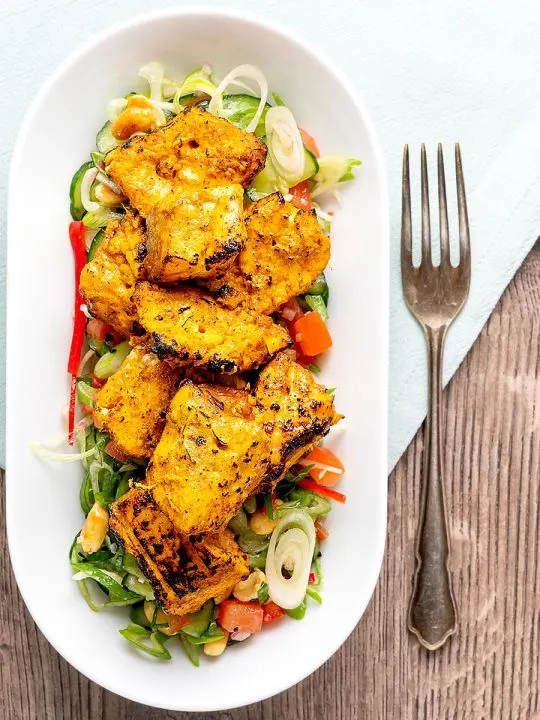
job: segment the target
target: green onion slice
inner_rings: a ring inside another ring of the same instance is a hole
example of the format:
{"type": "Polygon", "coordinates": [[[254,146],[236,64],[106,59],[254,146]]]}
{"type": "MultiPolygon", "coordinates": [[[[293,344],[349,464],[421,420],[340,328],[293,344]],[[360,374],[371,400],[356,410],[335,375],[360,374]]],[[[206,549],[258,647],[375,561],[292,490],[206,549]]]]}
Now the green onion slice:
{"type": "Polygon", "coordinates": [[[312,517],[304,510],[294,509],[285,513],[278,523],[271,536],[268,551],[266,566],[266,575],[269,595],[272,600],[281,607],[287,610],[297,608],[305,597],[312,560],[316,537],[314,523],[312,517]]]}
{"type": "Polygon", "coordinates": [[[107,379],[113,375],[120,367],[132,348],[127,340],[118,345],[99,359],[94,369],[94,374],[100,379],[107,379]]]}
{"type": "Polygon", "coordinates": [[[168,636],[156,631],[150,631],[145,628],[130,622],[126,629],[119,630],[120,634],[139,649],[148,654],[159,659],[170,660],[171,656],[169,650],[164,646],[168,636]]]}

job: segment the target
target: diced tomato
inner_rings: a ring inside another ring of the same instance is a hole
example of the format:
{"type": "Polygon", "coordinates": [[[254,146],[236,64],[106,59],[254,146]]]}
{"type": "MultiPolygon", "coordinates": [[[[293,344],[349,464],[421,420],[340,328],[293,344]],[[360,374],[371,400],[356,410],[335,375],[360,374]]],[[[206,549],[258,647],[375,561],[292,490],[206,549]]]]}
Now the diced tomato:
{"type": "Polygon", "coordinates": [[[229,632],[239,631],[253,634],[261,631],[264,613],[262,606],[258,603],[254,602],[243,602],[236,600],[230,599],[222,602],[219,607],[219,612],[217,620],[219,625],[229,632]]]}
{"type": "Polygon", "coordinates": [[[124,339],[112,326],[92,317],[88,322],[86,327],[86,331],[90,337],[99,342],[106,341],[109,345],[114,346],[120,343],[124,339]]]}
{"type": "Polygon", "coordinates": [[[83,413],[83,414],[88,415],[92,415],[93,413],[93,408],[81,403],[80,406],[83,413]]]}
{"type": "Polygon", "coordinates": [[[316,493],[323,497],[334,500],[338,502],[345,503],[346,501],[346,496],[332,489],[319,484],[312,480],[304,478],[296,484],[306,490],[316,493]]]}
{"type": "Polygon", "coordinates": [[[90,376],[91,380],[91,383],[92,387],[99,389],[103,387],[106,383],[106,380],[101,379],[96,376],[92,373],[90,376]]]}
{"type": "Polygon", "coordinates": [[[128,460],[128,456],[127,456],[116,442],[111,440],[105,448],[105,452],[111,457],[121,462],[124,462],[128,460]]]}
{"type": "Polygon", "coordinates": [[[306,180],[289,189],[289,192],[292,196],[292,203],[298,208],[302,210],[308,211],[312,208],[311,199],[311,191],[309,182],[306,180]]]}
{"type": "Polygon", "coordinates": [[[308,585],[309,584],[315,584],[316,582],[316,577],[315,572],[311,571],[309,575],[308,585]]]}
{"type": "Polygon", "coordinates": [[[315,140],[305,129],[299,128],[301,138],[304,145],[316,158],[320,157],[320,152],[318,148],[317,144],[315,140]]]}
{"type": "Polygon", "coordinates": [[[303,354],[310,357],[314,357],[329,349],[332,345],[332,339],[323,319],[318,312],[310,311],[305,314],[294,322],[293,329],[294,335],[292,335],[293,340],[299,344],[303,354]]]}
{"type": "Polygon", "coordinates": [[[262,605],[263,613],[263,623],[266,624],[271,623],[285,616],[285,611],[279,606],[271,600],[269,600],[262,605]]]}
{"type": "Polygon", "coordinates": [[[344,466],[334,453],[326,448],[315,446],[312,450],[299,464],[306,466],[313,465],[309,472],[310,477],[322,486],[333,487],[336,483],[342,477],[345,470],[344,466]]]}
{"type": "Polygon", "coordinates": [[[326,540],[329,536],[329,533],[327,529],[323,524],[319,518],[316,518],[315,523],[316,536],[317,540],[322,541],[326,540]]]}

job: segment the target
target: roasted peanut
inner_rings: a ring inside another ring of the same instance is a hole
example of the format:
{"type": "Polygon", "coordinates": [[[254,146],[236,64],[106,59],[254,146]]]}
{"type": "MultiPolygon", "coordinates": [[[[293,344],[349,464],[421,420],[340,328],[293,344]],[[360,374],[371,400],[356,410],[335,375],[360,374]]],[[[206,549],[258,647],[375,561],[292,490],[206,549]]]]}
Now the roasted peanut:
{"type": "Polygon", "coordinates": [[[119,140],[126,140],[136,133],[141,132],[145,133],[155,129],[165,124],[166,120],[165,116],[162,110],[156,106],[146,97],[139,95],[134,95],[127,98],[127,106],[118,116],[113,123],[111,129],[112,135],[119,140]]]}
{"type": "Polygon", "coordinates": [[[244,580],[239,582],[234,586],[233,593],[234,597],[238,600],[245,602],[252,600],[257,599],[258,595],[258,591],[266,579],[265,573],[257,568],[244,580]]]}
{"type": "Polygon", "coordinates": [[[96,501],[87,516],[78,539],[83,551],[88,554],[98,551],[104,541],[107,534],[109,521],[109,515],[107,510],[96,501]]]}

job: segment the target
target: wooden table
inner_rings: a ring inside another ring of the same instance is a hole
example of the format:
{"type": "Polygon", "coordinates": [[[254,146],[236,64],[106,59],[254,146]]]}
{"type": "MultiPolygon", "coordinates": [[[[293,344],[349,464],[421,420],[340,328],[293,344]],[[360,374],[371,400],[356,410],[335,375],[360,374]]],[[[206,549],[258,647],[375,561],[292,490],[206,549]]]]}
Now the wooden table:
{"type": "Polygon", "coordinates": [[[156,711],[121,699],[92,684],[64,662],[41,635],[25,610],[10,569],[3,529],[1,535],[1,720],[170,720],[174,718],[244,720],[540,720],[540,528],[539,515],[540,441],[540,244],[537,245],[497,307],[475,345],[445,393],[447,487],[451,517],[455,592],[460,610],[460,632],[440,651],[428,655],[406,632],[405,621],[412,569],[423,439],[420,431],[389,479],[388,538],[385,558],[377,590],[360,624],[346,644],[322,669],[293,689],[273,699],[241,710],[205,715],[156,711]]]}

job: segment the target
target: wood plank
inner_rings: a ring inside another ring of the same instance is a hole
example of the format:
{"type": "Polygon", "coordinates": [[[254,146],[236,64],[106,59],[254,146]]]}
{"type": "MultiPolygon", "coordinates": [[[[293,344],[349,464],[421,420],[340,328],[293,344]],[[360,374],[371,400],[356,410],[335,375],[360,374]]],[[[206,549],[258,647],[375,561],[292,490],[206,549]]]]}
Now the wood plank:
{"type": "Polygon", "coordinates": [[[312,677],[277,698],[236,711],[208,715],[165,712],[149,709],[105,692],[68,666],[47,643],[26,612],[10,569],[3,526],[1,531],[0,566],[2,601],[0,605],[1,692],[0,713],[1,720],[157,720],[219,718],[223,720],[392,720],[435,718],[439,720],[540,720],[540,556],[539,487],[540,467],[540,355],[538,345],[540,326],[540,245],[536,246],[501,300],[474,347],[445,392],[446,460],[455,588],[460,614],[459,633],[439,652],[429,655],[406,632],[405,621],[413,562],[413,542],[416,528],[423,435],[420,430],[389,480],[389,521],[387,550],[377,590],[362,621],[344,647],[312,677]]]}

